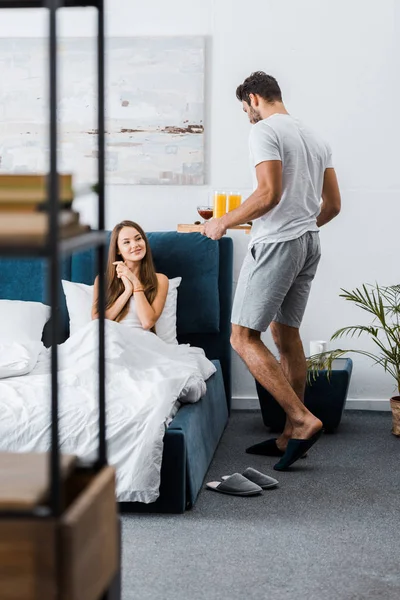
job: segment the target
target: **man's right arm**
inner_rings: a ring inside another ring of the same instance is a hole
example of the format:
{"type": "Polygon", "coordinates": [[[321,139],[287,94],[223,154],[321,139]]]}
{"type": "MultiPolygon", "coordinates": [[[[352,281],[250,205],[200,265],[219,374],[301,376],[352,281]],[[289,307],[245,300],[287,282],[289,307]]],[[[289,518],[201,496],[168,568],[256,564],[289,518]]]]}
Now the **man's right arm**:
{"type": "Polygon", "coordinates": [[[321,211],[317,218],[317,226],[321,227],[338,215],[341,209],[341,198],[336,175],[334,168],[327,168],[324,173],[324,177],[322,193],[322,200],[321,211]]]}

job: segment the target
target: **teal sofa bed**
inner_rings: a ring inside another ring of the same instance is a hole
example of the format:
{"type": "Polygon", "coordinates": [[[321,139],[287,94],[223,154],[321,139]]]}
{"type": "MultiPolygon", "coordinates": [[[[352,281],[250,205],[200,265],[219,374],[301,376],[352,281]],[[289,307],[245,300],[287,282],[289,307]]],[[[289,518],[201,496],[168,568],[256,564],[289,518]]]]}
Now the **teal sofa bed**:
{"type": "MultiPolygon", "coordinates": [[[[166,430],[161,475],[160,496],[154,504],[120,503],[121,511],[181,513],[194,505],[206,473],[227,423],[230,408],[231,390],[230,316],[232,296],[232,271],[233,255],[232,240],[226,237],[216,242],[197,234],[181,234],[174,232],[154,232],[148,234],[157,270],[170,278],[183,277],[178,291],[177,332],[179,343],[186,343],[203,348],[208,358],[214,362],[217,372],[207,381],[207,394],[197,403],[183,405],[166,430]]],[[[47,303],[48,274],[46,262],[41,259],[8,258],[0,260],[0,298],[14,300],[27,300],[47,303]]],[[[95,251],[89,250],[65,257],[60,266],[61,278],[76,282],[92,284],[96,274],[95,251]]],[[[68,315],[60,280],[60,321],[63,325],[59,338],[61,344],[68,336],[68,315]]],[[[47,323],[43,335],[43,342],[47,341],[47,323]]]]}

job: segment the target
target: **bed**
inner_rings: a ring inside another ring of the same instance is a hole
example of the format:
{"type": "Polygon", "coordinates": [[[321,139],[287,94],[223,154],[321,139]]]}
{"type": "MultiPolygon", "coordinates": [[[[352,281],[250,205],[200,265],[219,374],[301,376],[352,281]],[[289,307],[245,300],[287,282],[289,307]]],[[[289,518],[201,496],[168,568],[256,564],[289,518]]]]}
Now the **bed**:
{"type": "MultiPolygon", "coordinates": [[[[230,312],[232,292],[232,240],[227,238],[214,242],[198,234],[179,234],[175,232],[159,232],[148,234],[157,270],[166,274],[169,278],[182,277],[178,295],[177,322],[177,334],[179,342],[203,348],[208,358],[213,361],[217,371],[207,382],[207,393],[199,402],[182,406],[165,431],[161,473],[160,497],[151,504],[128,502],[121,503],[121,510],[126,511],[164,512],[179,513],[193,506],[203,483],[204,477],[226,425],[229,412],[231,391],[230,374],[230,312]]],[[[10,260],[2,259],[0,263],[0,299],[46,301],[47,267],[43,261],[27,259],[10,260]]],[[[61,265],[61,278],[74,282],[92,284],[95,276],[95,256],[93,251],[86,251],[64,258],[61,265]]],[[[60,314],[63,327],[60,333],[60,343],[68,337],[68,316],[63,293],[60,288],[60,314]]],[[[47,341],[46,327],[43,340],[47,341]]]]}

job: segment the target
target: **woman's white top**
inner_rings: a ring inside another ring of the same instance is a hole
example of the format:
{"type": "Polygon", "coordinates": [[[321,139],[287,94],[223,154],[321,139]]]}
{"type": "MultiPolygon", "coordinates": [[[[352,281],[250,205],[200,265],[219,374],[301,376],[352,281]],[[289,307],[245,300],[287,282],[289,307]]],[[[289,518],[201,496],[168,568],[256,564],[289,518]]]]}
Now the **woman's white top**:
{"type": "Polygon", "coordinates": [[[143,329],[143,327],[137,313],[137,310],[134,295],[132,295],[129,301],[129,310],[127,314],[120,322],[120,324],[130,328],[138,328],[143,329]]]}

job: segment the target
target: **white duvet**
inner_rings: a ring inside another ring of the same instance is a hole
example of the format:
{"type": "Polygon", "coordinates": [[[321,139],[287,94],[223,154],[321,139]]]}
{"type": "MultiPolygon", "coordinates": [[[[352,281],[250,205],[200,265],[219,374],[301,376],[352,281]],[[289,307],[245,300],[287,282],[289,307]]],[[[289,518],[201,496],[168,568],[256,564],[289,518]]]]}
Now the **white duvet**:
{"type": "MultiPolygon", "coordinates": [[[[131,329],[112,321],[106,321],[106,404],[108,461],[117,468],[117,496],[119,501],[137,501],[148,503],[155,501],[158,497],[165,425],[178,400],[185,402],[196,402],[206,393],[206,381],[215,371],[215,367],[205,356],[203,350],[185,345],[168,345],[152,333],[138,329],[131,329]]],[[[98,378],[98,321],[92,321],[59,347],[59,416],[61,452],[77,455],[83,462],[96,460],[98,446],[98,402],[97,398],[98,378]]],[[[28,452],[48,450],[50,437],[50,352],[44,349],[30,374],[0,380],[0,451],[28,452]]]]}

